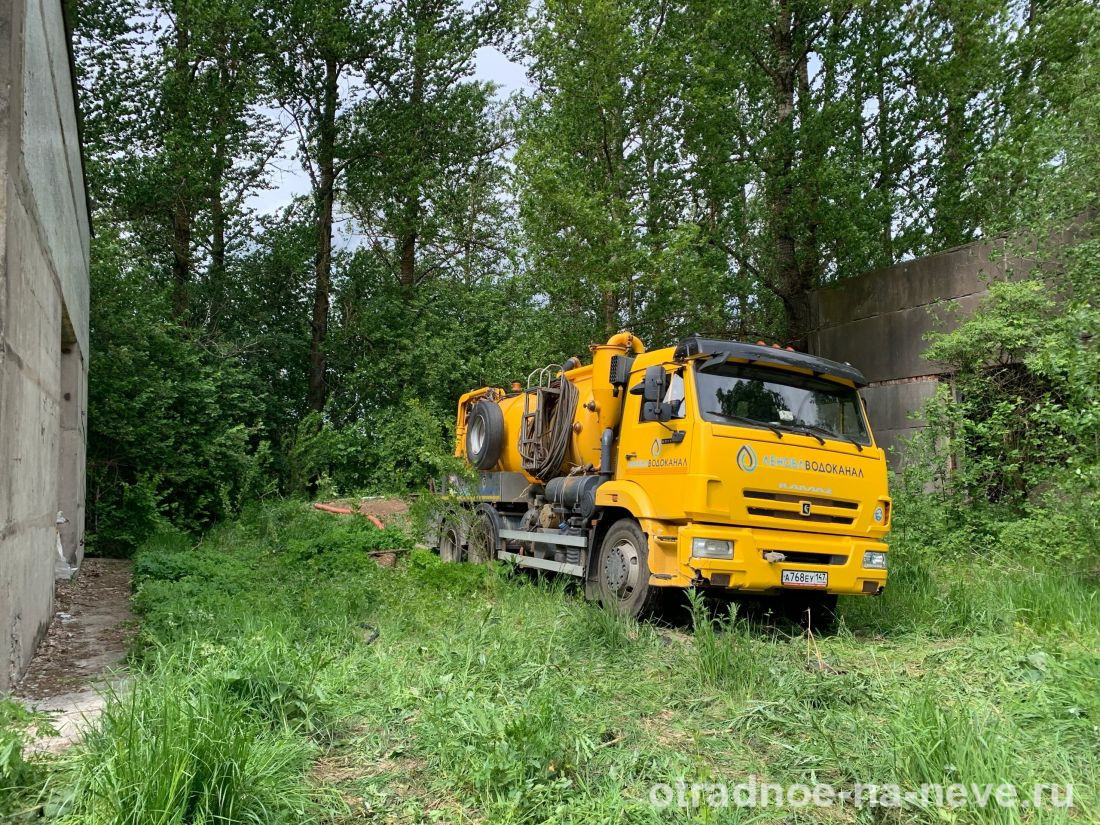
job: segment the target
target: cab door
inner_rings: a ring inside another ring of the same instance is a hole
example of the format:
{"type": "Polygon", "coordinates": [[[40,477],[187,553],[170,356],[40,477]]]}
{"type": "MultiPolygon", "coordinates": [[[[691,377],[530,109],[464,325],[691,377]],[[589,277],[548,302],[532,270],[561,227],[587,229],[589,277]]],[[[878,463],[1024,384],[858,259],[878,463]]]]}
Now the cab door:
{"type": "Polygon", "coordinates": [[[633,375],[624,409],[620,432],[617,477],[636,482],[644,489],[659,517],[683,518],[682,502],[690,464],[692,433],[686,395],[684,365],[663,365],[665,383],[660,403],[669,405],[668,421],[654,420],[653,416],[644,414],[646,410],[645,397],[637,390],[642,386],[643,376],[633,375]]]}

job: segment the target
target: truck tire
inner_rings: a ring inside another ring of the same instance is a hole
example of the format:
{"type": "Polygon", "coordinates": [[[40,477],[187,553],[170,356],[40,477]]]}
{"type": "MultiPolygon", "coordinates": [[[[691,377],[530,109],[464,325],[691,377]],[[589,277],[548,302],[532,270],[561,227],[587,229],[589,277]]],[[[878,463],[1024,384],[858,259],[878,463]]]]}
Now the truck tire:
{"type": "Polygon", "coordinates": [[[614,523],[605,535],[600,547],[595,574],[597,590],[601,604],[635,619],[651,613],[658,601],[661,589],[651,585],[648,561],[648,541],[638,523],[632,519],[624,518],[614,523]]]}
{"type": "Polygon", "coordinates": [[[487,470],[493,467],[500,458],[504,442],[504,433],[505,429],[503,414],[499,406],[491,401],[481,400],[476,403],[467,421],[466,440],[466,453],[468,461],[479,470],[487,470]]]}
{"type": "Polygon", "coordinates": [[[500,517],[490,505],[482,503],[477,506],[473,513],[473,519],[467,538],[467,559],[473,563],[489,563],[495,560],[499,542],[500,517]]]}
{"type": "Polygon", "coordinates": [[[458,521],[452,518],[447,518],[440,527],[439,542],[439,554],[442,561],[451,563],[466,561],[466,541],[465,532],[458,521]]]}

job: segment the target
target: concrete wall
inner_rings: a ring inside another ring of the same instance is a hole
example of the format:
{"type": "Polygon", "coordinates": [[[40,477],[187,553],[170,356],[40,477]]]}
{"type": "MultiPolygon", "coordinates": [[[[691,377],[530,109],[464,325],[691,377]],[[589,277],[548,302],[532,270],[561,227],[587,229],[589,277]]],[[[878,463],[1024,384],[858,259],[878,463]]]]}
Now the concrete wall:
{"type": "MultiPolygon", "coordinates": [[[[808,340],[812,352],[834,360],[848,362],[862,370],[872,384],[863,393],[878,443],[889,451],[922,426],[920,419],[913,419],[944,377],[942,367],[921,357],[929,343],[923,338],[927,332],[951,330],[980,304],[990,280],[1020,276],[1035,267],[1032,260],[1006,255],[1006,240],[999,239],[988,242],[979,242],[869,273],[816,290],[811,297],[813,328],[808,340]]],[[[901,454],[895,450],[894,462],[901,454]]]]}
{"type": "Polygon", "coordinates": [[[51,618],[55,572],[71,576],[83,554],[84,471],[88,337],[88,276],[89,228],[68,42],[61,0],[0,0],[0,357],[0,693],[8,690],[28,661],[51,618]]]}

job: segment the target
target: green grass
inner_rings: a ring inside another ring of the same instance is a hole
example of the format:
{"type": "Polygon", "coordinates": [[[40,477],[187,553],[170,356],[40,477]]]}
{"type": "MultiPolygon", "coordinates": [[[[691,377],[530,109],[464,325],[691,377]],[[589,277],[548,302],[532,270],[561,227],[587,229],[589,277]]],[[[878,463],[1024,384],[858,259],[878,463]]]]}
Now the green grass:
{"type": "Polygon", "coordinates": [[[194,550],[176,534],[153,539],[138,556],[136,605],[143,617],[133,690],[113,699],[107,714],[85,744],[51,769],[47,810],[67,823],[391,822],[588,823],[621,822],[1086,822],[1100,806],[1100,620],[1094,583],[975,558],[940,562],[899,551],[891,586],[881,599],[842,601],[839,631],[815,640],[748,614],[714,618],[699,599],[684,605],[682,623],[674,627],[632,622],[587,603],[567,583],[488,567],[443,564],[431,554],[412,550],[395,569],[379,569],[363,551],[411,545],[404,535],[279,502],[211,533],[194,550]],[[725,809],[655,809],[647,799],[653,783],[747,780],[748,775],[780,783],[895,782],[906,788],[925,782],[1074,782],[1076,812],[983,810],[725,809]]]}
{"type": "Polygon", "coordinates": [[[36,735],[47,735],[55,733],[44,716],[28,711],[24,705],[14,700],[0,698],[0,822],[15,821],[20,817],[29,815],[37,809],[41,785],[45,780],[45,768],[41,763],[24,757],[24,746],[36,735]]]}
{"type": "Polygon", "coordinates": [[[311,801],[309,790],[300,779],[317,750],[284,717],[285,705],[250,701],[253,697],[236,689],[242,677],[235,675],[222,676],[207,663],[203,650],[195,648],[182,655],[163,654],[153,658],[148,675],[125,694],[113,697],[99,723],[72,758],[73,781],[55,807],[65,813],[62,821],[128,823],[139,825],[234,822],[266,823],[297,822],[307,816],[311,801]]]}

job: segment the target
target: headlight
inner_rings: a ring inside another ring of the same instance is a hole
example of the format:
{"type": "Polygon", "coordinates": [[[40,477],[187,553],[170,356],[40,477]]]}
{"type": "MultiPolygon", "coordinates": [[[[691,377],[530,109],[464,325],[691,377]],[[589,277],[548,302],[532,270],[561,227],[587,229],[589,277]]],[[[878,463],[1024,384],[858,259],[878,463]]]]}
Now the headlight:
{"type": "Polygon", "coordinates": [[[865,551],[863,559],[863,568],[883,569],[887,569],[887,553],[879,551],[865,551]]]}
{"type": "Polygon", "coordinates": [[[718,558],[731,559],[733,556],[733,542],[724,540],[709,539],[701,538],[694,538],[692,544],[692,556],[698,558],[718,558]]]}

